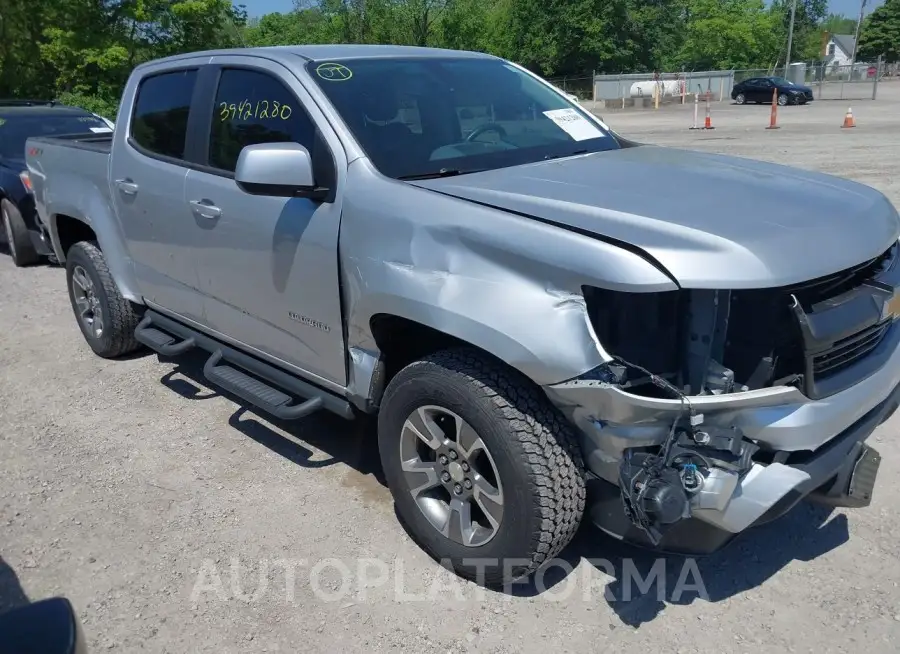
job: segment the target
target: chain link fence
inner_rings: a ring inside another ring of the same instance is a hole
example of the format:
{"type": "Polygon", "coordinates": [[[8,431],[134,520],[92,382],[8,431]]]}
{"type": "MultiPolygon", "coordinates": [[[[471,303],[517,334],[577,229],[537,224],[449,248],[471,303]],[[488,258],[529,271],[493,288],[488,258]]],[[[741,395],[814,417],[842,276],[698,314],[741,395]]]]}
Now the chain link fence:
{"type": "Polygon", "coordinates": [[[549,78],[547,81],[568,94],[578,97],[579,101],[589,100],[593,100],[593,91],[594,77],[590,75],[583,75],[579,76],[568,76],[549,78]]]}
{"type": "Polygon", "coordinates": [[[874,63],[860,63],[843,66],[816,62],[792,64],[788,67],[762,69],[629,73],[563,77],[550,80],[556,86],[598,106],[610,108],[625,108],[629,106],[651,106],[692,102],[695,94],[710,101],[731,102],[731,93],[735,84],[756,77],[782,77],[793,83],[810,87],[816,100],[875,100],[879,83],[896,81],[900,78],[896,64],[888,66],[879,61],[874,63]]]}

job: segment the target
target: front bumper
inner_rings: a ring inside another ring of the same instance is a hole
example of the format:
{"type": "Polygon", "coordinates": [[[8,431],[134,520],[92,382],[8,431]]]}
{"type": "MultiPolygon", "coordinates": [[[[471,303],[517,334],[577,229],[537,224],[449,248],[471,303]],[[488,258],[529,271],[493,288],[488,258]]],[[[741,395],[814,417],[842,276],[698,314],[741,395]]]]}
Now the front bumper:
{"type": "MultiPolygon", "coordinates": [[[[863,379],[835,394],[813,401],[794,387],[777,387],[739,393],[690,397],[694,410],[704,415],[704,428],[739,429],[743,436],[759,445],[763,454],[734,485],[714,488],[718,496],[706,498],[692,509],[692,517],[674,526],[658,546],[664,550],[703,553],[713,551],[741,531],[784,514],[804,497],[840,506],[861,506],[870,499],[850,490],[851,477],[856,487],[871,485],[863,479],[874,474],[871,463],[878,458],[862,442],[900,406],[900,322],[894,320],[878,347],[856,365],[872,367],[874,360],[880,365],[863,379]],[[862,458],[856,478],[853,472],[862,458]]],[[[619,464],[626,449],[660,445],[682,409],[680,401],[634,395],[606,382],[578,380],[546,387],[547,394],[580,430],[584,457],[590,474],[589,487],[592,496],[591,519],[611,535],[641,544],[649,544],[642,532],[632,526],[623,513],[618,484],[619,464]]],[[[860,371],[849,368],[843,374],[856,375],[860,371]]]]}
{"type": "Polygon", "coordinates": [[[829,506],[862,507],[870,504],[881,456],[864,442],[877,426],[889,418],[900,404],[900,384],[883,402],[814,455],[789,464],[775,463],[765,466],[757,465],[748,473],[723,512],[695,511],[692,517],[675,525],[654,548],[642,530],[634,526],[622,512],[620,491],[617,487],[593,475],[588,480],[589,505],[587,514],[596,526],[615,537],[643,547],[687,555],[706,555],[718,550],[746,529],[770,522],[784,515],[804,498],[829,506]]]}

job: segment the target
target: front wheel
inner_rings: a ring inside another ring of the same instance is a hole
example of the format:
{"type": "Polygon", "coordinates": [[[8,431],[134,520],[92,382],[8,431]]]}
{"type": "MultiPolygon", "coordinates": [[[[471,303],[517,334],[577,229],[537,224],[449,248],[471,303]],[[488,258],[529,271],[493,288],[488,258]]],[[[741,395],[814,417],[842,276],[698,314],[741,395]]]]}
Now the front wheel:
{"type": "Polygon", "coordinates": [[[782,93],[778,95],[777,102],[779,106],[784,106],[788,104],[789,99],[787,95],[782,93]]]}
{"type": "Polygon", "coordinates": [[[140,346],[133,335],[139,319],[134,305],[122,296],[110,273],[101,250],[93,242],[83,241],[72,246],[66,254],[66,275],[71,304],[83,336],[96,355],[106,358],[114,358],[137,350],[140,346]]]}
{"type": "Polygon", "coordinates": [[[463,348],[438,352],[404,368],[389,382],[381,405],[378,427],[379,450],[385,474],[400,516],[412,536],[425,551],[463,577],[492,588],[529,575],[560,552],[570,542],[580,523],[586,502],[583,459],[570,428],[538,388],[524,377],[474,350],[463,348]]]}

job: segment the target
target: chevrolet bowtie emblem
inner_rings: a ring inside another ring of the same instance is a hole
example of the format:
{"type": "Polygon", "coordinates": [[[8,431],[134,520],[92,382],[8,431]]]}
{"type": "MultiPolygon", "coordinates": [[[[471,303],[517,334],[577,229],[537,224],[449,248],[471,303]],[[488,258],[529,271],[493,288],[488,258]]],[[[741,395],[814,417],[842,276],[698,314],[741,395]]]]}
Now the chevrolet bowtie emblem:
{"type": "Polygon", "coordinates": [[[900,292],[895,292],[893,296],[885,302],[882,312],[882,318],[885,319],[889,317],[893,317],[900,316],[900,292]]]}

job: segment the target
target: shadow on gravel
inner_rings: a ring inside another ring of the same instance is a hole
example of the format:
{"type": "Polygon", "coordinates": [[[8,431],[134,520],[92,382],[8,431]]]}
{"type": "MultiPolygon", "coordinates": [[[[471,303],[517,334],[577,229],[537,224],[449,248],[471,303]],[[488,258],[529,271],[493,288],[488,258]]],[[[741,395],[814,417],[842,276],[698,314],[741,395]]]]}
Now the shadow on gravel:
{"type": "MultiPolygon", "coordinates": [[[[0,224],[0,256],[12,256],[2,228],[2,224],[0,224]]],[[[44,257],[31,267],[60,267],[56,264],[51,262],[46,257],[44,257]]]]}
{"type": "Polygon", "coordinates": [[[340,463],[349,466],[365,477],[375,479],[382,487],[384,483],[375,437],[367,431],[373,427],[363,419],[349,422],[323,410],[298,421],[282,421],[264,414],[258,419],[253,409],[245,406],[244,402],[226,392],[211,388],[203,374],[203,366],[209,355],[202,353],[189,353],[171,361],[158,355],[160,360],[175,363],[175,368],[160,379],[163,385],[187,399],[202,401],[223,395],[241,406],[230,416],[228,424],[249,438],[295,464],[311,469],[327,467],[340,463]],[[330,458],[323,460],[312,460],[316,450],[326,453],[330,458]],[[293,438],[287,438],[264,423],[275,425],[293,438]]]}
{"type": "Polygon", "coordinates": [[[29,604],[30,602],[21,585],[15,572],[6,562],[1,556],[0,558],[0,613],[29,604]]]}
{"type": "Polygon", "coordinates": [[[658,617],[668,605],[688,605],[695,601],[719,602],[761,585],[793,561],[810,561],[836,548],[849,540],[847,518],[842,514],[832,515],[834,509],[803,502],[782,518],[748,531],[714,554],[704,557],[665,555],[627,545],[608,536],[588,523],[584,524],[573,541],[560,556],[526,583],[517,582],[506,589],[506,594],[521,597],[546,597],[555,601],[606,602],[624,624],[636,628],[658,617]],[[592,568],[613,578],[604,588],[592,568]]]}
{"type": "Polygon", "coordinates": [[[572,549],[590,561],[600,561],[598,569],[616,578],[606,586],[604,598],[625,625],[637,627],[656,618],[669,605],[689,605],[695,600],[719,602],[761,585],[793,561],[812,561],[850,540],[846,515],[833,513],[831,508],[803,502],[786,515],[772,522],[750,530],[716,553],[700,558],[665,556],[625,546],[620,542],[598,534],[593,528],[588,528],[593,534],[589,536],[582,531],[572,549]]]}
{"type": "MultiPolygon", "coordinates": [[[[625,545],[585,523],[565,552],[528,581],[516,582],[499,592],[512,597],[546,597],[554,601],[606,601],[624,625],[638,627],[657,618],[668,605],[689,605],[695,600],[719,602],[761,585],[793,561],[810,561],[836,548],[850,539],[846,517],[828,508],[803,502],[783,517],[745,533],[715,554],[695,558],[660,554],[625,545]],[[604,586],[595,569],[614,579],[604,586]]],[[[207,356],[199,353],[185,355],[174,361],[177,366],[160,380],[165,386],[187,399],[204,400],[222,395],[241,405],[229,418],[229,425],[273,452],[298,465],[314,469],[342,463],[354,469],[361,494],[372,494],[372,481],[389,501],[378,454],[373,422],[361,420],[351,423],[323,411],[298,421],[279,421],[266,415],[263,419],[293,437],[289,438],[269,427],[238,399],[210,388],[201,372],[207,356]],[[328,460],[314,461],[312,447],[331,456],[328,460]]],[[[415,539],[397,514],[397,519],[411,537],[415,539]]]]}

